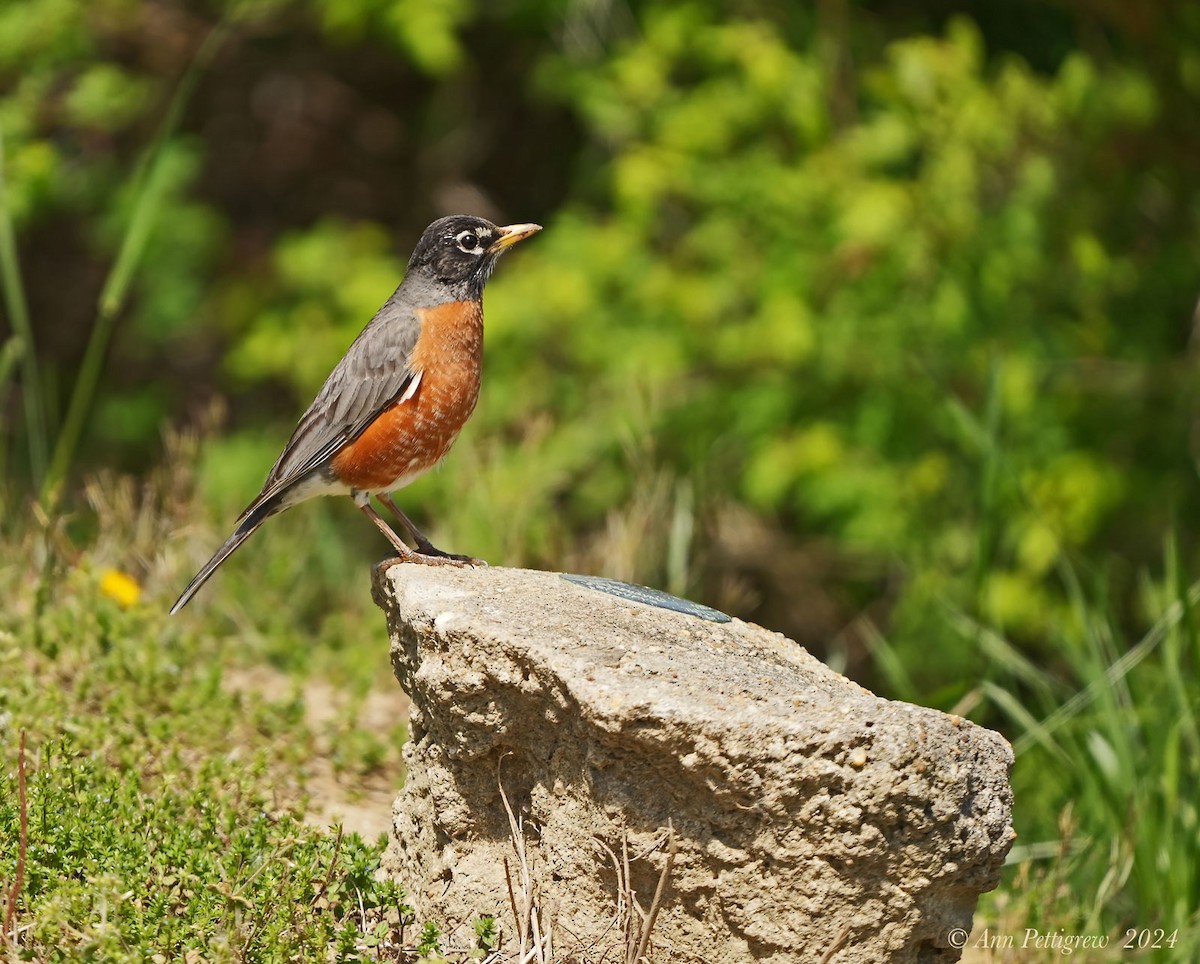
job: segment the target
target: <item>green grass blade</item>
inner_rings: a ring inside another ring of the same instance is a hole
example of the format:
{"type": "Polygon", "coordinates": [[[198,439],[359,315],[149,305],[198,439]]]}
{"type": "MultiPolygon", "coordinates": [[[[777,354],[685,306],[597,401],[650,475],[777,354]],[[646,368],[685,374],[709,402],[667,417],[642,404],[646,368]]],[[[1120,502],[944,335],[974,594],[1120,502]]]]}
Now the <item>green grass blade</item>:
{"type": "Polygon", "coordinates": [[[101,296],[99,310],[72,393],[62,428],[58,436],[42,493],[42,502],[49,512],[56,504],[61,486],[67,475],[93,402],[113,330],[136,266],[152,228],[162,195],[163,181],[158,152],[149,179],[138,195],[129,228],[124,237],[120,253],[101,296]]]}
{"type": "Polygon", "coordinates": [[[1176,528],[1168,535],[1166,549],[1168,585],[1173,588],[1181,617],[1177,624],[1171,628],[1163,644],[1167,684],[1171,690],[1172,701],[1180,716],[1181,733],[1187,741],[1189,750],[1193,756],[1200,755],[1200,728],[1187,684],[1192,666],[1189,654],[1199,653],[1193,595],[1188,586],[1182,561],[1184,552],[1180,544],[1179,532],[1176,528]]]}
{"type": "Polygon", "coordinates": [[[985,681],[982,686],[983,691],[990,701],[1008,715],[1011,719],[1025,730],[1025,736],[1013,742],[1014,751],[1018,756],[1033,742],[1042,746],[1062,763],[1070,763],[1070,757],[1053,737],[1049,729],[1040,721],[1011,693],[999,686],[985,681]]]}
{"type": "MultiPolygon", "coordinates": [[[[3,395],[5,386],[11,377],[13,371],[20,361],[23,343],[17,336],[13,335],[0,348],[0,396],[3,395]]],[[[0,478],[4,477],[7,453],[4,447],[0,445],[0,478]]]]}
{"type": "MultiPolygon", "coordinates": [[[[46,468],[46,421],[34,340],[27,303],[20,272],[15,236],[8,204],[2,133],[0,133],[0,285],[3,289],[5,308],[10,320],[22,370],[22,398],[26,421],[27,441],[32,478],[35,486],[41,484],[46,468]]],[[[10,340],[5,351],[14,343],[10,340]]]]}
{"type": "Polygon", "coordinates": [[[14,369],[20,361],[23,345],[22,340],[14,334],[0,348],[0,392],[2,392],[5,385],[10,378],[14,369]]]}
{"type": "Polygon", "coordinates": [[[872,659],[898,698],[911,701],[916,698],[918,691],[899,654],[869,618],[863,617],[856,621],[856,626],[872,659]]]}
{"type": "MultiPolygon", "coordinates": [[[[1200,602],[1200,582],[1192,586],[1175,602],[1171,605],[1138,643],[1129,649],[1104,672],[1047,716],[1041,725],[1046,733],[1052,733],[1065,723],[1076,716],[1085,708],[1121,681],[1148,656],[1158,648],[1171,630],[1183,620],[1188,609],[1200,602]]],[[[1014,749],[1018,754],[1028,747],[1034,740],[1032,732],[1014,741],[1014,749]]]]}
{"type": "Polygon", "coordinates": [[[56,505],[93,405],[106,354],[117,319],[123,306],[157,218],[165,185],[162,163],[164,147],[179,126],[185,108],[203,71],[211,61],[225,33],[227,19],[213,28],[180,81],[165,117],[154,140],[147,149],[133,179],[135,186],[134,208],[115,261],[101,293],[95,322],[41,491],[41,503],[51,513],[56,505]]]}
{"type": "Polygon", "coordinates": [[[948,623],[960,633],[964,640],[977,646],[990,665],[1000,669],[1041,693],[1050,694],[1053,689],[1053,683],[1046,671],[1037,665],[1000,634],[960,611],[947,607],[948,623]]]}

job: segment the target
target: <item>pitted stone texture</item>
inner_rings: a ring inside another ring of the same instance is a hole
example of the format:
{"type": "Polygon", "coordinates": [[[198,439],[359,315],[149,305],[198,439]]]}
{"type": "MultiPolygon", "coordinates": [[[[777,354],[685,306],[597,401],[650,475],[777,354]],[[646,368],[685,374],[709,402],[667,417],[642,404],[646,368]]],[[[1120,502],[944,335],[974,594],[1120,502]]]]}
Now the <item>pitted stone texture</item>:
{"type": "MultiPolygon", "coordinates": [[[[451,925],[491,913],[513,934],[504,860],[517,878],[514,848],[497,784],[498,771],[512,807],[524,816],[531,869],[555,922],[555,946],[566,960],[622,959],[616,926],[617,883],[607,846],[619,853],[623,833],[634,856],[653,846],[670,821],[679,843],[669,889],[652,936],[656,960],[677,962],[820,961],[919,961],[957,960],[947,936],[957,927],[969,932],[977,896],[996,885],[1011,839],[1010,746],[994,732],[926,708],[883,700],[824,666],[791,640],[742,621],[720,624],[627,601],[568,583],[556,574],[504,569],[460,569],[401,565],[377,572],[375,594],[389,621],[394,669],[412,704],[407,781],[397,800],[385,869],[405,887],[420,917],[451,925]]],[[[660,850],[632,863],[633,885],[643,906],[648,905],[665,858],[660,850]]]]}

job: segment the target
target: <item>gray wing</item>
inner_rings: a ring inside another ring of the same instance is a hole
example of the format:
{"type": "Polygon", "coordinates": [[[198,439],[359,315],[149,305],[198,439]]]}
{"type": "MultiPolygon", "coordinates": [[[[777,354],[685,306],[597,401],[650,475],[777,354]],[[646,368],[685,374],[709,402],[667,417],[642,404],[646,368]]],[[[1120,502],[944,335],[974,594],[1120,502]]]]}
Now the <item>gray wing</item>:
{"type": "Polygon", "coordinates": [[[420,332],[420,321],[412,312],[398,305],[394,294],[360,334],[327,379],[313,402],[301,418],[285,449],[269,473],[258,501],[274,496],[328,461],[346,443],[358,437],[382,410],[402,395],[415,375],[408,365],[420,332]]]}

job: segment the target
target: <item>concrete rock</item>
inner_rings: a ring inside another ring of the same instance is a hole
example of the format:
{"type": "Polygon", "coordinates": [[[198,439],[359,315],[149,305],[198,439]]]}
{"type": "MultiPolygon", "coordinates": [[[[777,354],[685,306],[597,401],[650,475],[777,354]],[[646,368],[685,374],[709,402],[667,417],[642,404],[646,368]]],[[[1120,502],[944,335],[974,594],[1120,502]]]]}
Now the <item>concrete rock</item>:
{"type": "Polygon", "coordinates": [[[421,919],[465,927],[480,914],[495,915],[511,948],[515,932],[509,885],[520,906],[527,896],[554,937],[555,961],[625,961],[620,905],[649,907],[667,859],[667,827],[671,826],[676,850],[650,944],[659,962],[956,961],[952,931],[969,931],[978,894],[995,886],[1011,840],[1010,746],[994,732],[929,709],[883,700],[824,666],[791,640],[744,622],[714,623],[573,585],[557,574],[493,568],[468,570],[399,565],[376,573],[375,598],[387,614],[395,672],[412,703],[407,782],[397,799],[385,870],[403,884],[421,919]],[[524,826],[517,844],[499,786],[524,826]],[[516,847],[524,847],[529,880],[523,884],[516,847]]]}

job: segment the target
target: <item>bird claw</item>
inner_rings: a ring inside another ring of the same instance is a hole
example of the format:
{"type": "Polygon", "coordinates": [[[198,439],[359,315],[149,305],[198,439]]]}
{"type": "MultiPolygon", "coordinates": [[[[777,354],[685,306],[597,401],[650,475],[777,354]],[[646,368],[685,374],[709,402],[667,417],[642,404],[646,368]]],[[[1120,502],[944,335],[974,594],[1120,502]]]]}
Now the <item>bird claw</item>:
{"type": "Polygon", "coordinates": [[[460,554],[447,554],[442,554],[442,558],[446,564],[457,565],[465,567],[488,567],[488,563],[484,560],[460,554]]]}
{"type": "Polygon", "coordinates": [[[475,567],[484,567],[488,565],[485,561],[463,554],[455,554],[446,552],[437,548],[427,541],[418,542],[417,554],[431,560],[447,560],[443,561],[432,561],[428,563],[433,565],[444,564],[460,564],[475,567]]]}
{"type": "Polygon", "coordinates": [[[424,552],[414,552],[408,556],[400,556],[384,560],[379,565],[385,571],[396,565],[408,563],[431,566],[448,566],[456,568],[488,567],[488,563],[483,560],[463,555],[444,553],[439,551],[435,554],[424,552]]]}

